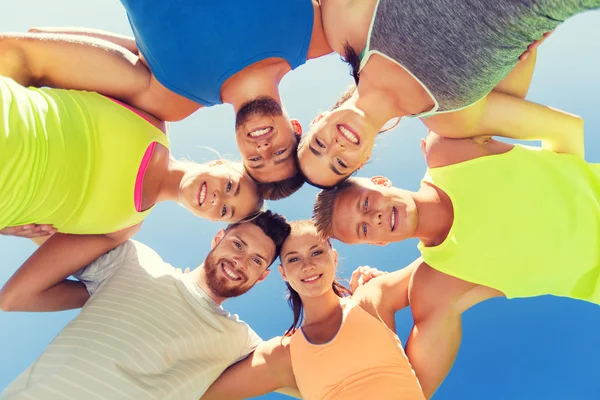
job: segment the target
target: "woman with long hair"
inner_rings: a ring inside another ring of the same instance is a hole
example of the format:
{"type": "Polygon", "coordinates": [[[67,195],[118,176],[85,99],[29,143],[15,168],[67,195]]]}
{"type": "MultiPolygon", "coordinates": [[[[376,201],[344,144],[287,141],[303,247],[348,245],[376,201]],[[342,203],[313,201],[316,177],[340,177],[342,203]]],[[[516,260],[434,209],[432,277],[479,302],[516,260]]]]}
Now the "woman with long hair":
{"type": "Polygon", "coordinates": [[[149,115],[110,98],[91,92],[29,87],[47,85],[53,73],[52,59],[31,66],[27,52],[1,48],[0,53],[0,207],[0,228],[37,224],[51,225],[57,231],[29,258],[0,291],[0,307],[5,310],[49,311],[79,307],[88,295],[82,284],[62,280],[104,253],[116,247],[134,234],[156,203],[169,200],[177,202],[197,216],[214,220],[234,222],[260,210],[262,205],[256,186],[241,164],[220,160],[205,164],[174,160],[169,151],[169,141],[164,123],[149,115]]]}
{"type": "MultiPolygon", "coordinates": [[[[294,314],[293,323],[284,336],[275,338],[261,344],[252,355],[231,367],[216,381],[201,399],[239,399],[261,395],[283,388],[297,388],[304,399],[310,400],[317,399],[424,399],[420,385],[403,350],[401,342],[395,332],[394,313],[408,305],[408,283],[412,271],[402,270],[374,277],[369,283],[356,288],[353,293],[336,281],[335,273],[338,257],[329,240],[319,236],[313,223],[309,221],[291,222],[291,233],[282,246],[280,272],[288,287],[290,304],[294,314]]],[[[365,270],[368,280],[374,274],[365,270]]],[[[355,281],[361,271],[357,270],[354,275],[355,281]]]]}

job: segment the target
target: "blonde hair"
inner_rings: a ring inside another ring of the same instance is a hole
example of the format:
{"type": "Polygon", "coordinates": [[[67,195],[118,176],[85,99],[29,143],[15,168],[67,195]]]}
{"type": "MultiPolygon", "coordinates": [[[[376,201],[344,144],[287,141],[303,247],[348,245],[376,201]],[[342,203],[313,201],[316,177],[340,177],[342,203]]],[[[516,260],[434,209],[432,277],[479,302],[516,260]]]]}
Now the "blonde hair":
{"type": "Polygon", "coordinates": [[[336,199],[344,192],[350,188],[358,186],[358,184],[354,178],[349,178],[333,188],[321,190],[317,195],[313,209],[312,220],[319,236],[330,238],[329,237],[335,238],[333,230],[333,217],[336,199]]]}

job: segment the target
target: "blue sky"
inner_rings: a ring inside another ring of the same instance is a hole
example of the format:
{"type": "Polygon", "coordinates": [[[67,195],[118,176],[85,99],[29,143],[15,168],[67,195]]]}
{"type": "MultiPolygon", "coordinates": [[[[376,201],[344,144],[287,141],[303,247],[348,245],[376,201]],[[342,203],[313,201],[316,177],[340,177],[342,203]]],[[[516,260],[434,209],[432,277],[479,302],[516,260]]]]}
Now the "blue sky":
{"type": "MultiPolygon", "coordinates": [[[[495,299],[478,306],[464,315],[464,339],[456,364],[434,399],[547,399],[551,400],[600,398],[597,361],[600,357],[600,309],[595,305],[567,299],[542,297],[533,299],[510,300],[495,299]]],[[[586,156],[589,162],[600,162],[600,117],[596,100],[600,90],[600,11],[576,17],[560,27],[540,49],[537,67],[528,99],[582,115],[586,120],[586,156]]],[[[0,15],[0,31],[22,31],[33,26],[85,26],[130,34],[125,13],[117,0],[21,0],[4,7],[0,15]]],[[[136,238],[152,247],[168,262],[181,268],[198,266],[209,250],[210,240],[222,225],[195,218],[176,204],[162,203],[150,214],[136,238]]],[[[52,339],[78,312],[70,311],[57,313],[0,313],[0,391],[36,359],[52,339]]],[[[350,82],[346,66],[334,55],[310,62],[287,76],[280,87],[287,111],[306,127],[319,111],[327,109],[350,82]]],[[[186,120],[171,126],[172,151],[176,157],[187,157],[200,162],[213,159],[213,153],[204,147],[210,147],[229,157],[238,157],[235,145],[233,111],[228,105],[201,110],[186,120]]],[[[426,168],[417,142],[426,132],[419,120],[406,120],[397,128],[379,138],[373,159],[360,173],[364,176],[383,174],[392,179],[393,185],[416,190],[426,168]]],[[[226,309],[239,314],[265,339],[280,334],[291,324],[291,314],[284,300],[284,284],[276,272],[241,299],[225,302],[226,309]]],[[[341,275],[345,277],[358,265],[369,265],[389,271],[404,267],[418,256],[415,240],[381,247],[350,246],[334,243],[341,256],[341,275]]],[[[28,240],[0,237],[0,253],[4,261],[0,270],[0,284],[4,283],[35,248],[28,240]]],[[[305,186],[291,198],[268,204],[269,208],[284,214],[289,220],[309,218],[316,190],[305,186]]],[[[403,341],[406,337],[412,323],[409,310],[397,313],[398,333],[403,341]]],[[[284,396],[268,395],[263,399],[276,399],[284,396]]]]}

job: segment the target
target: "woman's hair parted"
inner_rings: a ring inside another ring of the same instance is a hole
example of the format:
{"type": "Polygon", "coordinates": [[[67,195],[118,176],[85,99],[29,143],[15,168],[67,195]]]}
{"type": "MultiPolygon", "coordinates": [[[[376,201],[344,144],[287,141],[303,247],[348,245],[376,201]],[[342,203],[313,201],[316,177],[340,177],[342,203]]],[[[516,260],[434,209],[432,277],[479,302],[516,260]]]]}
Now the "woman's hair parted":
{"type": "MultiPolygon", "coordinates": [[[[303,306],[302,301],[299,295],[291,286],[287,281],[286,283],[288,293],[286,298],[290,307],[293,312],[293,322],[283,336],[291,336],[303,322],[303,306]]],[[[288,238],[306,228],[315,228],[313,222],[309,220],[291,221],[290,226],[291,230],[288,238]]],[[[332,284],[332,288],[335,294],[339,297],[349,296],[353,293],[336,279],[332,284]]],[[[326,239],[330,248],[332,248],[330,240],[326,239]]],[[[280,258],[282,265],[284,260],[280,258]]]]}

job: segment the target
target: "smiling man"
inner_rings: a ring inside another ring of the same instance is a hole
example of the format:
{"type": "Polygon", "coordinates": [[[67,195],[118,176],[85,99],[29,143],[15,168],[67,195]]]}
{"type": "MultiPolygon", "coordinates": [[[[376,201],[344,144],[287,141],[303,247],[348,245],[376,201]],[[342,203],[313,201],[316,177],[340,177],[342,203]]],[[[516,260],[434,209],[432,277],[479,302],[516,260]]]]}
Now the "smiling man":
{"type": "Polygon", "coordinates": [[[40,56],[52,59],[52,67],[65,72],[51,82],[43,82],[50,86],[94,91],[117,98],[165,120],[181,120],[200,108],[225,103],[231,104],[237,116],[236,135],[243,161],[249,173],[259,184],[259,191],[267,198],[276,199],[289,196],[305,182],[298,170],[295,153],[302,130],[298,121],[289,118],[283,108],[278,85],[285,75],[310,60],[332,52],[323,30],[319,2],[315,0],[265,0],[258,3],[244,0],[226,1],[198,1],[120,0],[126,10],[136,40],[108,32],[82,28],[36,28],[31,35],[0,35],[0,46],[9,46],[34,51],[40,56]]]}
{"type": "Polygon", "coordinates": [[[319,192],[314,209],[315,223],[321,234],[349,243],[385,244],[417,237],[420,241],[418,248],[423,256],[410,265],[415,271],[411,282],[410,299],[415,324],[406,350],[426,395],[430,396],[448,372],[457,353],[461,338],[461,313],[473,305],[492,297],[503,296],[510,298],[531,297],[547,294],[600,303],[600,165],[584,161],[583,122],[581,118],[520,99],[522,107],[512,108],[507,101],[505,113],[490,123],[503,126],[494,134],[515,139],[542,141],[542,149],[500,142],[488,136],[462,139],[448,139],[431,132],[421,145],[429,168],[418,191],[413,192],[392,187],[390,181],[383,177],[369,179],[351,178],[335,188],[319,192]]]}
{"type": "Polygon", "coordinates": [[[244,294],[269,274],[268,268],[278,256],[282,243],[290,232],[290,227],[282,216],[266,211],[248,221],[231,225],[214,236],[211,250],[201,265],[186,275],[163,261],[157,253],[141,243],[130,241],[101,257],[78,273],[78,278],[86,285],[91,296],[78,316],[66,326],[36,361],[0,394],[1,399],[45,398],[76,399],[98,398],[108,399],[198,399],[227,367],[250,354],[262,340],[249,326],[224,310],[221,305],[226,299],[244,294]]]}

